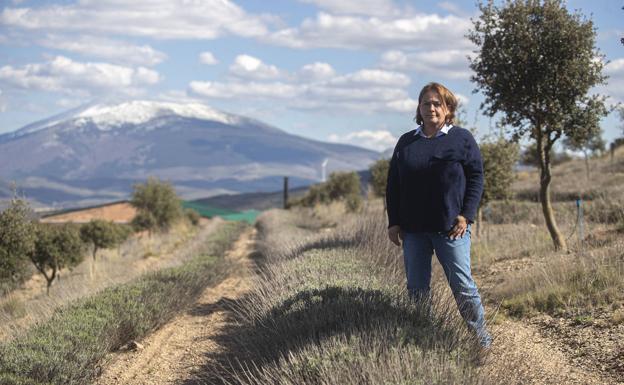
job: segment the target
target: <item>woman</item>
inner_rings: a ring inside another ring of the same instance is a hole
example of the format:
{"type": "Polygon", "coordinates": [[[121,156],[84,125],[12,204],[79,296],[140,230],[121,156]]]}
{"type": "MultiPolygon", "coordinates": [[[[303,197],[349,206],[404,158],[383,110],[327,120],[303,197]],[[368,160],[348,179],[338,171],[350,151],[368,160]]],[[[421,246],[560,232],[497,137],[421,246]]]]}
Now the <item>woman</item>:
{"type": "Polygon", "coordinates": [[[434,251],[443,268],[461,313],[471,330],[475,332],[482,346],[489,347],[491,338],[485,327],[484,311],[478,291],[470,271],[470,250],[471,224],[474,220],[483,189],[483,175],[481,155],[477,144],[468,130],[452,125],[457,107],[457,99],[446,87],[437,83],[429,83],[420,92],[415,120],[420,127],[403,135],[397,143],[391,160],[387,186],[387,212],[389,221],[388,236],[393,243],[400,247],[402,240],[408,292],[415,299],[428,298],[430,294],[431,260],[434,251]]]}

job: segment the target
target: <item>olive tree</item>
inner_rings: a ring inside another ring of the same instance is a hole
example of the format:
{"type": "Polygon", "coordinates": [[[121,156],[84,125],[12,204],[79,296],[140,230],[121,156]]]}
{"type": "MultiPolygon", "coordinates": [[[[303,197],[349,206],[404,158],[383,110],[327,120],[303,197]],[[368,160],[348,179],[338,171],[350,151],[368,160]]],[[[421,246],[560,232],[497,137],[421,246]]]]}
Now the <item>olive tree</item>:
{"type": "Polygon", "coordinates": [[[586,178],[590,180],[590,168],[589,159],[590,155],[594,155],[602,153],[606,149],[606,144],[601,134],[601,130],[596,130],[591,136],[583,138],[573,137],[565,138],[564,145],[568,148],[574,151],[579,151],[583,153],[584,157],[586,173],[586,178]]]}
{"type": "Polygon", "coordinates": [[[18,283],[24,280],[28,261],[27,255],[34,247],[34,224],[32,220],[32,211],[29,206],[24,200],[18,199],[12,199],[9,205],[4,211],[0,212],[0,284],[5,282],[13,284],[18,283]]]}
{"type": "Polygon", "coordinates": [[[112,222],[99,219],[94,219],[80,227],[80,236],[84,243],[93,245],[92,254],[94,262],[96,258],[96,254],[99,249],[112,248],[125,240],[122,237],[122,232],[118,229],[118,225],[112,222]]]}
{"type": "Polygon", "coordinates": [[[540,199],[546,224],[556,249],[566,249],[566,242],[557,225],[550,200],[551,168],[550,152],[553,146],[562,136],[577,138],[588,138],[597,129],[600,118],[606,115],[605,98],[597,95],[588,95],[589,89],[604,82],[602,56],[595,47],[596,32],[592,22],[577,12],[570,14],[562,0],[508,0],[498,6],[491,0],[485,4],[480,4],[481,16],[473,21],[473,28],[467,36],[477,47],[476,56],[470,58],[470,67],[475,73],[471,79],[477,86],[475,92],[481,91],[485,97],[482,107],[490,117],[501,113],[503,123],[512,127],[515,140],[527,135],[535,142],[540,172],[540,199]]]}
{"type": "Polygon", "coordinates": [[[512,198],[512,191],[511,187],[515,177],[514,168],[519,156],[519,145],[502,137],[496,137],[498,138],[485,140],[479,144],[483,162],[484,178],[484,189],[477,215],[477,235],[480,231],[482,226],[482,208],[493,200],[507,200],[512,198]]]}
{"type": "Polygon", "coordinates": [[[379,159],[370,166],[371,180],[371,184],[374,194],[379,197],[385,198],[387,181],[390,162],[390,159],[379,159]]]}
{"type": "Polygon", "coordinates": [[[133,225],[139,229],[146,229],[150,232],[155,229],[162,230],[167,230],[174,221],[181,217],[182,209],[179,199],[173,187],[170,183],[162,181],[156,178],[150,177],[145,184],[135,184],[133,194],[131,199],[131,203],[137,210],[137,215],[133,221],[133,225]]]}
{"type": "Polygon", "coordinates": [[[323,183],[311,186],[307,193],[298,202],[294,202],[293,205],[299,204],[303,206],[310,207],[320,204],[326,204],[335,201],[343,201],[349,211],[357,211],[362,205],[362,197],[360,191],[360,180],[359,175],[355,172],[335,172],[330,175],[328,180],[323,183]]]}
{"type": "Polygon", "coordinates": [[[84,244],[80,237],[79,231],[74,227],[67,225],[60,226],[56,225],[43,225],[41,224],[37,226],[36,237],[33,250],[28,255],[38,271],[43,275],[47,282],[46,289],[48,296],[50,287],[58,275],[59,270],[66,268],[71,268],[79,264],[84,258],[83,252],[84,244]]]}

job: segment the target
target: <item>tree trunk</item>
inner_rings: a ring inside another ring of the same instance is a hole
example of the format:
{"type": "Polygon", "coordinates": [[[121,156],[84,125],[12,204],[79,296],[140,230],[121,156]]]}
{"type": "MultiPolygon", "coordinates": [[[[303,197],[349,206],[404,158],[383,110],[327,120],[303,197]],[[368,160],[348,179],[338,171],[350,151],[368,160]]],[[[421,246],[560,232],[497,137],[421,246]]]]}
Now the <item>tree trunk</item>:
{"type": "Polygon", "coordinates": [[[589,156],[587,150],[584,150],[584,159],[585,161],[586,175],[588,181],[590,178],[590,171],[589,156]]]}
{"type": "Polygon", "coordinates": [[[56,276],[57,270],[55,266],[54,268],[53,266],[51,275],[48,277],[45,273],[44,276],[45,277],[47,282],[46,291],[46,295],[49,296],[50,287],[56,276]]]}
{"type": "Polygon", "coordinates": [[[545,138],[539,129],[537,137],[537,149],[540,162],[540,169],[541,173],[540,180],[540,198],[545,221],[556,250],[567,250],[565,239],[558,228],[552,208],[550,197],[551,167],[549,154],[551,145],[547,146],[544,142],[545,138]]]}

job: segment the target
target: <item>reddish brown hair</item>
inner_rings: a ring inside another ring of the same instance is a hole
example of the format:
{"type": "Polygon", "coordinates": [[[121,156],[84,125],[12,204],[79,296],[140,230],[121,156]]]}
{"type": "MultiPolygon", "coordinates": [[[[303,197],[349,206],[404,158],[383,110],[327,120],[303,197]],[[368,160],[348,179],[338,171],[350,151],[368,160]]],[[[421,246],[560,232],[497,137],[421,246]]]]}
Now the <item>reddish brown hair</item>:
{"type": "Polygon", "coordinates": [[[418,106],[416,111],[416,115],[414,119],[418,125],[422,125],[424,121],[421,115],[419,107],[425,94],[430,91],[436,92],[440,97],[441,101],[444,105],[448,111],[446,118],[446,123],[451,124],[454,122],[455,114],[458,104],[457,98],[455,96],[451,91],[441,84],[435,82],[431,82],[424,86],[420,92],[418,100],[418,106]]]}

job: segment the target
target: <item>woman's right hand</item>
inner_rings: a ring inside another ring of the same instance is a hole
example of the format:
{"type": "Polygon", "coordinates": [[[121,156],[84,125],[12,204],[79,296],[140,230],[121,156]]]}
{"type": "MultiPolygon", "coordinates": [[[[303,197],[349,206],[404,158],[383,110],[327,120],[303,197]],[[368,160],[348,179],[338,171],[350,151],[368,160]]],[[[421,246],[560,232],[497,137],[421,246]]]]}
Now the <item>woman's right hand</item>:
{"type": "Polygon", "coordinates": [[[398,246],[401,246],[402,237],[401,230],[399,225],[395,225],[388,228],[388,236],[391,242],[398,246]]]}

